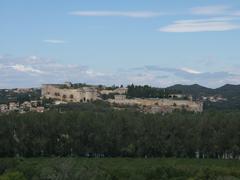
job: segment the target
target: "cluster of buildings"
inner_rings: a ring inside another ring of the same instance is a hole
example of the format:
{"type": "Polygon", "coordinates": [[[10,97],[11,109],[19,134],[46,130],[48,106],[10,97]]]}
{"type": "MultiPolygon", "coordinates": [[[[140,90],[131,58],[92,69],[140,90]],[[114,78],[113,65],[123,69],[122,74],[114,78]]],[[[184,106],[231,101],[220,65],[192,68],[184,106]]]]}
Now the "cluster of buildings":
{"type": "Polygon", "coordinates": [[[122,106],[136,106],[140,107],[141,111],[145,112],[154,113],[160,113],[171,112],[175,110],[183,110],[197,112],[203,112],[203,103],[199,101],[194,101],[190,98],[185,100],[181,99],[184,96],[180,95],[171,95],[168,99],[148,98],[142,99],[144,98],[138,98],[128,99],[126,96],[128,89],[123,87],[117,88],[112,90],[104,89],[100,89],[97,87],[92,86],[80,87],[76,88],[71,85],[71,83],[66,83],[64,84],[46,84],[42,85],[42,98],[50,99],[54,99],[58,104],[62,103],[73,102],[89,102],[98,100],[102,100],[100,95],[105,95],[114,94],[114,98],[110,98],[105,101],[109,102],[113,106],[117,107],[122,106]]]}
{"type": "Polygon", "coordinates": [[[41,106],[41,102],[39,101],[26,101],[20,104],[19,102],[10,102],[7,104],[0,104],[0,113],[18,112],[20,113],[33,112],[40,112],[38,113],[44,112],[44,108],[45,107],[41,106]]]}
{"type": "Polygon", "coordinates": [[[227,101],[227,98],[225,98],[220,95],[216,95],[214,96],[203,96],[200,98],[204,101],[217,102],[227,101]]]}
{"type": "Polygon", "coordinates": [[[18,94],[19,93],[28,93],[32,92],[38,88],[16,88],[18,89],[14,89],[13,92],[18,94]]]}

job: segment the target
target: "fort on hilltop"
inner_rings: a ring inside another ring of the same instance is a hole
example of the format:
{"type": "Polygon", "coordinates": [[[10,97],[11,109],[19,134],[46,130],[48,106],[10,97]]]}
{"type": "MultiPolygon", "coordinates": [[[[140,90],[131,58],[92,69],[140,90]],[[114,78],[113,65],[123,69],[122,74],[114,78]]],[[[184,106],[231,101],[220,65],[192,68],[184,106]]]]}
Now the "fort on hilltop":
{"type": "Polygon", "coordinates": [[[62,103],[75,102],[89,102],[99,100],[104,100],[100,97],[103,95],[108,95],[112,94],[115,96],[109,96],[105,101],[110,103],[113,107],[116,106],[136,106],[140,107],[141,111],[152,113],[162,113],[171,112],[175,110],[183,110],[195,112],[203,112],[203,103],[199,101],[194,101],[191,99],[175,99],[171,97],[167,98],[131,98],[129,99],[127,98],[128,88],[121,87],[113,89],[114,90],[109,90],[105,88],[99,88],[96,86],[91,86],[83,84],[79,86],[75,84],[74,85],[68,82],[64,84],[42,84],[42,98],[51,99],[58,101],[62,103]]]}
{"type": "Polygon", "coordinates": [[[42,87],[42,97],[46,98],[47,99],[53,99],[61,101],[70,102],[87,102],[94,101],[98,99],[97,93],[97,89],[94,87],[87,87],[89,86],[83,87],[73,87],[71,83],[69,82],[64,83],[66,84],[43,84],[42,87]]]}

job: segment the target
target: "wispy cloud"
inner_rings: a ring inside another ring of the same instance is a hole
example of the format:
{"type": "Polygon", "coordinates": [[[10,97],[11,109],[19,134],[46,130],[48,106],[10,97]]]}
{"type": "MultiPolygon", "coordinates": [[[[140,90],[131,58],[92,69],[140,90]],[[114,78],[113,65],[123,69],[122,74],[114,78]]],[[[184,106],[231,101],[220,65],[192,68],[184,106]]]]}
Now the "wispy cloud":
{"type": "Polygon", "coordinates": [[[193,69],[184,67],[185,68],[181,68],[182,71],[192,74],[200,74],[202,73],[198,71],[193,69]]]}
{"type": "Polygon", "coordinates": [[[194,69],[188,67],[176,68],[167,68],[155,66],[145,66],[144,69],[148,71],[161,72],[167,72],[172,73],[178,75],[188,74],[191,75],[199,75],[204,73],[199,71],[198,71],[194,69]]]}
{"type": "Polygon", "coordinates": [[[199,7],[195,7],[191,9],[191,13],[197,15],[222,15],[227,13],[231,8],[230,6],[222,5],[214,5],[210,6],[205,6],[199,7]]]}
{"type": "MultiPolygon", "coordinates": [[[[210,18],[202,19],[178,20],[173,22],[173,23],[165,26],[158,29],[158,31],[165,32],[199,32],[228,31],[233,30],[240,29],[240,23],[238,23],[239,18],[240,14],[240,11],[234,9],[230,6],[226,5],[214,5],[210,6],[192,7],[185,15],[191,16],[196,15],[207,16],[210,18]]],[[[179,14],[174,14],[167,12],[145,11],[104,11],[98,10],[100,11],[74,11],[69,13],[70,15],[88,17],[120,17],[143,18],[148,18],[161,16],[166,15],[164,16],[171,15],[177,15],[179,14]]]]}
{"type": "Polygon", "coordinates": [[[231,18],[211,18],[207,19],[203,19],[185,20],[175,21],[174,23],[160,28],[159,31],[164,32],[199,32],[218,31],[227,31],[231,30],[240,29],[240,24],[234,23],[235,22],[230,22],[231,18]]]}
{"type": "Polygon", "coordinates": [[[53,44],[61,44],[65,43],[65,41],[56,39],[45,39],[47,40],[43,40],[43,42],[53,44]]]}
{"type": "Polygon", "coordinates": [[[165,15],[165,13],[149,11],[74,11],[69,13],[70,15],[81,16],[98,17],[123,17],[140,18],[148,18],[155,17],[163,15],[165,15]]]}
{"type": "Polygon", "coordinates": [[[218,15],[225,16],[232,16],[232,17],[236,16],[240,16],[240,11],[236,9],[235,10],[232,6],[224,5],[211,5],[213,6],[209,6],[195,7],[190,9],[190,13],[194,15],[198,15],[215,16],[220,16],[218,15]]]}
{"type": "Polygon", "coordinates": [[[44,72],[38,69],[36,69],[30,66],[28,66],[21,64],[17,64],[15,65],[9,67],[11,67],[15,70],[26,73],[32,73],[43,74],[44,72]]]}

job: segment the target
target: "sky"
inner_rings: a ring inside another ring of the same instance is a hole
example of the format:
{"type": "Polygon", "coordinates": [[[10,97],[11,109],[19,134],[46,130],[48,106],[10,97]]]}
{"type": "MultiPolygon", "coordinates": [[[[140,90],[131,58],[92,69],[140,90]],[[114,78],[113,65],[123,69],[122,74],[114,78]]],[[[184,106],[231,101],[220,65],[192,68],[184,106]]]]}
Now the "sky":
{"type": "Polygon", "coordinates": [[[32,0],[0,0],[0,88],[31,87],[38,87],[45,83],[62,83],[67,80],[76,83],[100,84],[109,85],[127,85],[132,83],[142,85],[146,84],[158,87],[164,87],[176,84],[198,84],[213,88],[219,87],[225,84],[240,84],[240,1],[234,0],[173,0],[169,1],[163,0],[123,0],[119,1],[109,0],[32,0]]]}

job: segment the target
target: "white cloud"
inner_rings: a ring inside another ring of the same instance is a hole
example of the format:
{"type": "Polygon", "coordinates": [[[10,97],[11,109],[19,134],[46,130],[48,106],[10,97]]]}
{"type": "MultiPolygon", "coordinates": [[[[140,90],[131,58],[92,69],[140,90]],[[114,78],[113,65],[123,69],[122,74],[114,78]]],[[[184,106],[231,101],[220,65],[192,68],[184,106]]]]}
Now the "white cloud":
{"type": "Polygon", "coordinates": [[[11,66],[14,70],[26,73],[34,73],[43,74],[44,72],[38,69],[33,68],[29,66],[26,66],[21,64],[18,64],[11,66]]]}
{"type": "Polygon", "coordinates": [[[209,22],[225,22],[229,21],[238,20],[238,18],[234,17],[214,17],[210,18],[200,19],[196,19],[180,20],[179,20],[175,22],[182,23],[194,23],[209,22]]]}
{"type": "Polygon", "coordinates": [[[45,39],[47,40],[43,40],[43,42],[53,44],[62,44],[66,42],[62,40],[52,39],[45,39]]]}
{"type": "Polygon", "coordinates": [[[188,73],[193,74],[201,74],[201,72],[188,68],[180,68],[180,70],[181,70],[188,73]]]}
{"type": "Polygon", "coordinates": [[[218,31],[226,31],[240,29],[240,25],[229,21],[228,19],[215,18],[213,19],[204,19],[186,20],[176,21],[172,24],[160,28],[159,31],[164,32],[199,32],[218,31]]]}
{"type": "Polygon", "coordinates": [[[111,16],[124,17],[141,18],[147,18],[159,16],[166,14],[164,13],[148,11],[76,11],[74,12],[70,12],[70,15],[81,16],[99,17],[113,17],[111,16]]]}
{"type": "Polygon", "coordinates": [[[227,13],[228,13],[228,12],[231,8],[231,7],[224,5],[215,5],[211,6],[207,6],[199,7],[195,7],[191,9],[192,14],[199,15],[221,15],[227,13]]]}

